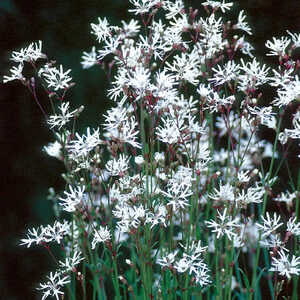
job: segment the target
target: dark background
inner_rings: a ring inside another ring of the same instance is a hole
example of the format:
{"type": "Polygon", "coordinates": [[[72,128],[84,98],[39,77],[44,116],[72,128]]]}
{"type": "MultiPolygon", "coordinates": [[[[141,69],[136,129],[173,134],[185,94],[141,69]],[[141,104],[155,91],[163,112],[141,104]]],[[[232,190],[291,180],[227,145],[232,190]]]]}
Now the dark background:
{"type": "MultiPolygon", "coordinates": [[[[1,202],[0,247],[0,299],[12,300],[17,299],[27,300],[40,299],[34,289],[39,281],[43,281],[45,274],[52,270],[52,262],[46,251],[38,247],[27,248],[18,246],[20,239],[24,237],[25,229],[54,221],[51,205],[47,199],[48,187],[53,187],[59,192],[65,185],[60,175],[63,171],[63,165],[55,159],[47,156],[41,151],[42,147],[54,139],[46,125],[42,115],[30,94],[19,82],[15,81],[4,85],[0,82],[0,145],[1,177],[0,198],[1,202]]],[[[9,60],[11,51],[26,47],[30,42],[43,40],[43,51],[49,58],[54,59],[66,69],[72,68],[73,81],[77,83],[67,97],[73,107],[85,105],[85,110],[80,120],[80,128],[99,126],[100,116],[109,104],[104,92],[107,86],[103,72],[98,68],[83,70],[80,64],[82,51],[89,51],[92,46],[97,44],[90,32],[90,23],[97,23],[97,18],[106,16],[112,24],[120,24],[120,19],[128,20],[131,16],[126,12],[129,6],[127,0],[54,0],[50,1],[34,0],[0,0],[0,76],[7,74],[12,64],[9,60]]],[[[255,34],[249,38],[257,50],[254,54],[263,55],[266,50],[264,44],[267,39],[284,34],[287,29],[293,32],[300,32],[300,1],[296,0],[287,1],[271,0],[234,1],[239,9],[244,9],[255,34]]],[[[185,2],[199,8],[201,0],[185,2]]],[[[46,97],[42,93],[38,96],[42,103],[46,103],[46,97]]],[[[239,12],[234,8],[233,12],[236,16],[239,12]]],[[[268,58],[267,62],[272,62],[272,58],[268,58]]]]}

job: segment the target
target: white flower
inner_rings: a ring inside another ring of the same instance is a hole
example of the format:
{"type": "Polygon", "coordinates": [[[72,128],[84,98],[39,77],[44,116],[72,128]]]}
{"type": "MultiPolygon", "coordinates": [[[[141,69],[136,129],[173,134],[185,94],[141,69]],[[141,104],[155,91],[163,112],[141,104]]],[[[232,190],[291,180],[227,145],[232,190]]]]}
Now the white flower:
{"type": "Polygon", "coordinates": [[[209,270],[208,271],[208,268],[201,267],[203,268],[198,268],[195,272],[195,279],[196,283],[200,285],[202,287],[207,285],[211,283],[211,280],[209,280],[210,276],[207,274],[209,270]]]}
{"type": "Polygon", "coordinates": [[[119,176],[124,175],[124,173],[129,167],[129,163],[130,157],[126,156],[123,154],[122,153],[118,159],[114,158],[106,163],[106,168],[108,172],[109,172],[111,176],[119,176]]]}
{"type": "Polygon", "coordinates": [[[225,202],[234,202],[235,200],[234,190],[232,186],[228,183],[224,184],[226,185],[220,185],[219,190],[215,188],[214,191],[214,193],[209,195],[209,199],[210,198],[216,201],[225,202]]]}
{"type": "Polygon", "coordinates": [[[175,47],[179,45],[180,45],[185,48],[188,48],[188,44],[187,43],[183,41],[182,34],[181,30],[178,29],[178,27],[171,26],[167,26],[163,34],[163,44],[160,46],[162,54],[166,53],[167,51],[171,51],[175,47]]]}
{"type": "Polygon", "coordinates": [[[104,49],[98,51],[99,55],[98,53],[97,59],[100,60],[104,59],[103,58],[109,54],[114,53],[116,53],[115,52],[119,46],[121,41],[121,37],[119,36],[115,37],[111,36],[109,36],[104,40],[105,44],[104,49]]]}
{"type": "Polygon", "coordinates": [[[132,51],[131,50],[132,54],[134,54],[134,52],[138,52],[138,54],[133,56],[133,55],[127,55],[131,58],[130,62],[130,66],[134,66],[135,65],[139,62],[146,62],[145,58],[146,59],[149,59],[149,55],[152,54],[155,60],[159,59],[162,60],[165,53],[169,48],[166,44],[165,38],[161,37],[166,33],[159,31],[161,30],[160,26],[162,26],[161,21],[157,24],[154,20],[152,26],[153,33],[151,37],[151,39],[147,36],[139,36],[139,40],[136,48],[131,47],[132,51]],[[143,55],[143,53],[147,53],[147,56],[143,55]],[[137,61],[136,57],[139,57],[139,60],[137,61]]]}
{"type": "Polygon", "coordinates": [[[92,48],[91,52],[83,52],[82,58],[82,62],[81,62],[83,69],[87,69],[97,64],[98,63],[96,49],[97,48],[93,47],[92,48]]]}
{"type": "Polygon", "coordinates": [[[77,110],[75,110],[71,112],[69,110],[69,102],[62,102],[60,106],[59,105],[60,114],[56,115],[51,115],[48,120],[47,122],[50,126],[50,128],[52,128],[56,127],[59,129],[60,129],[69,122],[71,118],[73,118],[77,110]]]}
{"type": "Polygon", "coordinates": [[[131,73],[135,70],[133,69],[143,66],[147,66],[149,62],[150,55],[152,54],[152,44],[149,44],[148,37],[144,38],[141,34],[137,42],[131,38],[124,41],[121,45],[115,57],[118,65],[120,66],[118,71],[121,71],[125,69],[131,73]]]}
{"type": "Polygon", "coordinates": [[[87,135],[84,135],[80,136],[77,132],[76,135],[77,140],[72,140],[67,147],[67,148],[72,154],[74,159],[78,158],[79,157],[88,155],[89,152],[93,150],[96,146],[100,144],[101,142],[99,135],[99,129],[94,129],[94,130],[93,134],[88,126],[87,131],[87,135]]]}
{"type": "Polygon", "coordinates": [[[65,235],[69,234],[70,230],[70,225],[66,220],[62,223],[55,221],[53,225],[53,226],[49,225],[45,226],[47,227],[41,226],[37,229],[33,228],[32,230],[28,230],[27,238],[23,239],[21,239],[21,245],[27,245],[28,249],[34,242],[37,245],[43,242],[45,243],[49,243],[50,242],[55,241],[59,244],[65,235]]]}
{"type": "MultiPolygon", "coordinates": [[[[211,58],[218,52],[223,50],[226,44],[228,43],[224,40],[223,35],[223,22],[222,18],[218,18],[217,20],[215,14],[211,14],[210,17],[204,20],[200,18],[200,24],[199,24],[202,28],[204,32],[199,34],[203,37],[203,38],[199,40],[198,45],[201,49],[205,51],[205,55],[204,56],[206,59],[211,58]]],[[[206,63],[203,60],[202,63],[206,63]]]]}
{"type": "Polygon", "coordinates": [[[45,229],[43,226],[41,226],[37,229],[33,228],[28,230],[27,238],[21,239],[21,244],[19,245],[27,245],[27,249],[28,248],[34,243],[37,245],[41,243],[44,239],[44,235],[45,229]]]}
{"type": "Polygon", "coordinates": [[[136,15],[140,14],[144,14],[149,12],[152,7],[153,7],[161,1],[159,0],[129,0],[135,7],[135,9],[130,9],[127,11],[135,13],[136,15]]]}
{"type": "Polygon", "coordinates": [[[59,261],[59,264],[63,271],[66,272],[72,272],[77,265],[85,258],[81,257],[81,253],[79,251],[75,250],[71,257],[66,257],[65,261],[59,261]]]}
{"type": "Polygon", "coordinates": [[[70,233],[70,222],[69,224],[66,220],[62,223],[57,221],[55,221],[53,225],[48,225],[45,227],[44,234],[44,241],[47,243],[54,241],[56,241],[59,245],[64,236],[70,233]]]}
{"type": "Polygon", "coordinates": [[[170,19],[170,26],[174,28],[174,31],[181,32],[185,32],[190,29],[191,25],[189,24],[189,20],[187,15],[185,14],[175,18],[174,17],[171,21],[170,19]]]}
{"type": "Polygon", "coordinates": [[[181,164],[178,168],[178,169],[174,175],[169,179],[168,183],[168,187],[173,190],[177,189],[182,190],[183,190],[187,187],[191,188],[192,187],[192,183],[196,181],[195,177],[193,177],[193,172],[192,168],[182,166],[181,164]]]}
{"type": "Polygon", "coordinates": [[[199,67],[200,59],[199,61],[199,56],[196,51],[194,51],[190,53],[181,53],[181,55],[175,55],[172,63],[166,62],[166,69],[174,73],[177,80],[185,80],[189,82],[194,85],[195,85],[199,82],[198,78],[200,74],[199,67]]]}
{"type": "Polygon", "coordinates": [[[227,215],[227,207],[222,214],[218,211],[220,210],[217,211],[218,215],[217,217],[218,221],[219,222],[217,222],[213,220],[209,221],[205,221],[205,222],[209,228],[210,227],[214,229],[211,231],[217,233],[216,237],[218,239],[226,235],[230,241],[236,234],[234,231],[234,228],[240,227],[238,218],[232,219],[232,216],[227,215]]]}
{"type": "Polygon", "coordinates": [[[174,18],[177,14],[181,13],[184,9],[184,5],[182,0],[175,0],[175,2],[168,1],[164,1],[163,6],[164,9],[168,11],[167,15],[166,13],[166,18],[169,19],[170,19],[174,18]]]}
{"type": "Polygon", "coordinates": [[[147,210],[141,205],[137,206],[137,207],[133,206],[133,207],[125,203],[121,204],[123,205],[116,205],[116,207],[114,211],[113,210],[113,214],[116,218],[120,219],[117,224],[118,229],[122,232],[126,233],[130,232],[132,228],[138,228],[138,227],[141,223],[141,221],[145,221],[147,218],[147,210]]]}
{"type": "Polygon", "coordinates": [[[201,172],[201,171],[205,171],[207,168],[207,166],[211,160],[210,147],[208,141],[206,141],[200,140],[200,143],[198,147],[196,141],[193,146],[190,144],[186,145],[188,146],[186,147],[191,149],[192,156],[194,156],[196,160],[195,169],[201,172]]]}
{"type": "Polygon", "coordinates": [[[280,249],[287,251],[289,250],[285,248],[285,244],[282,240],[279,234],[271,234],[265,238],[261,239],[259,243],[262,247],[274,249],[275,248],[279,250],[280,249]]]}
{"type": "Polygon", "coordinates": [[[278,97],[271,103],[279,107],[287,105],[291,102],[298,98],[300,95],[300,83],[299,76],[295,74],[295,77],[291,80],[285,84],[282,84],[282,88],[281,88],[277,91],[278,97]]]}
{"type": "Polygon", "coordinates": [[[11,60],[22,64],[26,61],[27,62],[31,62],[31,61],[35,62],[36,60],[41,58],[45,59],[47,57],[41,52],[42,50],[42,42],[40,41],[37,43],[32,43],[26,48],[22,48],[19,52],[17,51],[13,51],[12,53],[11,60]]]}
{"type": "Polygon", "coordinates": [[[291,193],[288,191],[284,192],[283,192],[275,198],[272,200],[280,202],[285,202],[288,206],[292,206],[293,202],[293,200],[297,198],[297,196],[296,192],[292,193],[291,193]]]}
{"type": "Polygon", "coordinates": [[[265,193],[265,188],[256,184],[256,186],[248,188],[246,194],[244,190],[241,191],[237,198],[237,203],[239,203],[239,202],[244,205],[247,205],[251,203],[261,203],[263,200],[263,196],[265,193]]]}
{"type": "Polygon", "coordinates": [[[165,173],[163,169],[159,168],[157,168],[155,172],[157,177],[163,181],[166,181],[167,179],[166,173],[165,173]]]}
{"type": "Polygon", "coordinates": [[[267,73],[268,75],[269,68],[268,68],[263,64],[261,67],[259,64],[256,60],[256,58],[254,58],[251,62],[245,63],[242,58],[241,60],[242,66],[240,66],[240,70],[244,72],[246,74],[240,74],[238,78],[239,82],[239,88],[241,91],[245,91],[248,89],[254,89],[259,86],[267,82],[268,80],[267,73]]]}
{"type": "Polygon", "coordinates": [[[300,36],[299,32],[298,34],[296,33],[292,33],[288,31],[286,32],[291,36],[294,49],[295,48],[296,48],[300,47],[300,36]]]}
{"type": "Polygon", "coordinates": [[[166,228],[167,217],[168,213],[166,207],[163,205],[159,205],[154,208],[154,213],[149,212],[147,215],[146,219],[146,223],[150,223],[151,225],[151,230],[155,225],[159,224],[163,224],[166,228]]]}
{"type": "Polygon", "coordinates": [[[176,272],[182,273],[187,272],[185,271],[190,270],[191,267],[190,260],[187,259],[187,257],[184,257],[180,259],[180,260],[176,262],[174,268],[178,271],[176,272]]]}
{"type": "Polygon", "coordinates": [[[21,62],[17,67],[13,66],[10,70],[11,75],[9,76],[3,76],[3,83],[7,83],[7,82],[15,80],[19,80],[24,81],[26,79],[23,75],[22,73],[23,71],[23,65],[21,62]]]}
{"type": "Polygon", "coordinates": [[[205,103],[205,108],[203,109],[208,109],[212,112],[217,112],[219,108],[219,106],[225,106],[230,105],[234,103],[235,99],[234,95],[231,95],[227,97],[225,95],[221,96],[217,92],[213,92],[213,93],[208,95],[207,97],[207,101],[205,103]]]}
{"type": "Polygon", "coordinates": [[[112,27],[110,26],[106,18],[105,17],[102,21],[101,18],[98,18],[98,24],[91,24],[92,29],[91,33],[95,35],[98,41],[100,42],[104,40],[110,36],[111,34],[112,27]]]}
{"type": "Polygon", "coordinates": [[[47,276],[48,280],[46,283],[41,283],[39,288],[36,289],[43,291],[43,295],[42,300],[46,299],[49,296],[55,296],[57,300],[59,300],[59,295],[63,295],[65,293],[60,290],[67,284],[71,282],[68,276],[62,277],[62,275],[56,271],[54,275],[51,271],[49,276],[47,276]]]}
{"type": "Polygon", "coordinates": [[[98,229],[94,229],[93,235],[92,248],[93,249],[95,249],[96,245],[96,244],[108,241],[111,239],[111,235],[109,230],[108,229],[106,225],[106,227],[100,226],[100,228],[98,229]]]}
{"type": "Polygon", "coordinates": [[[235,50],[235,51],[239,48],[243,54],[250,56],[252,58],[253,58],[253,54],[250,52],[254,50],[254,48],[249,42],[245,41],[245,37],[243,36],[236,41],[235,50]]]}
{"type": "Polygon", "coordinates": [[[136,141],[138,133],[139,133],[137,129],[138,124],[135,120],[134,116],[129,117],[126,117],[124,121],[122,121],[116,129],[110,129],[112,130],[106,132],[106,136],[110,138],[113,138],[117,140],[122,143],[127,143],[137,148],[141,148],[141,144],[136,141]]]}
{"type": "Polygon", "coordinates": [[[174,114],[172,116],[172,114],[166,118],[162,118],[163,125],[158,127],[157,130],[156,134],[158,138],[158,139],[165,143],[172,144],[179,143],[177,142],[182,142],[184,139],[183,131],[185,128],[184,119],[180,116],[178,116],[177,120],[174,114]]]}
{"type": "Polygon", "coordinates": [[[221,85],[232,80],[236,80],[239,74],[240,65],[235,64],[235,62],[231,60],[232,61],[227,62],[222,68],[219,64],[216,68],[211,69],[215,72],[213,77],[208,79],[208,80],[213,82],[215,86],[221,85]]]}
{"type": "Polygon", "coordinates": [[[103,124],[106,131],[110,131],[116,129],[122,125],[122,123],[126,121],[127,119],[127,109],[119,105],[120,106],[114,107],[109,109],[106,115],[104,115],[105,121],[105,123],[103,124]]]}
{"type": "Polygon", "coordinates": [[[244,243],[243,236],[241,235],[234,235],[233,238],[233,247],[237,248],[241,248],[245,246],[245,241],[244,243]]]}
{"type": "Polygon", "coordinates": [[[209,85],[207,86],[204,84],[200,84],[197,90],[198,94],[202,97],[204,98],[208,96],[211,93],[213,93],[213,89],[209,85]]]}
{"type": "Polygon", "coordinates": [[[73,188],[70,184],[69,187],[70,192],[64,191],[66,198],[59,198],[60,201],[62,201],[61,205],[65,211],[70,212],[74,212],[79,206],[83,204],[86,197],[85,193],[85,189],[84,185],[83,187],[78,186],[73,188]]]}
{"type": "Polygon", "coordinates": [[[118,178],[118,185],[115,184],[110,188],[109,193],[109,197],[111,201],[117,201],[122,204],[126,202],[131,201],[131,199],[135,198],[143,193],[143,189],[140,184],[139,175],[136,175],[132,177],[127,174],[126,174],[122,177],[118,178]]]}
{"type": "Polygon", "coordinates": [[[162,257],[162,258],[157,260],[157,263],[163,267],[168,267],[172,266],[173,262],[174,263],[176,255],[177,255],[178,251],[175,251],[170,253],[166,256],[162,257]]]}
{"type": "Polygon", "coordinates": [[[273,257],[272,258],[272,262],[271,266],[272,266],[269,271],[274,272],[279,272],[279,274],[288,278],[289,280],[291,277],[291,275],[299,275],[300,273],[300,257],[297,257],[293,255],[291,260],[289,260],[288,255],[282,250],[281,249],[278,253],[280,257],[279,258],[273,257]]]}
{"type": "Polygon", "coordinates": [[[57,141],[53,142],[55,143],[50,143],[46,146],[43,147],[43,149],[48,155],[56,158],[59,159],[61,158],[62,150],[62,144],[57,141]]]}
{"type": "Polygon", "coordinates": [[[171,205],[176,213],[179,209],[183,209],[187,206],[189,206],[188,200],[187,198],[194,194],[190,191],[190,187],[188,186],[184,188],[180,188],[179,186],[171,185],[168,188],[167,192],[163,191],[161,191],[165,196],[169,198],[168,204],[166,205],[171,205]]]}
{"type": "Polygon", "coordinates": [[[218,1],[209,0],[202,3],[201,4],[201,5],[206,6],[210,6],[215,11],[220,8],[220,9],[224,14],[225,10],[230,10],[233,4],[233,2],[230,2],[226,3],[225,0],[222,0],[222,2],[218,1]]]}
{"type": "Polygon", "coordinates": [[[152,92],[154,96],[163,99],[164,102],[169,99],[173,99],[178,95],[178,91],[175,87],[177,83],[176,80],[175,75],[166,72],[166,70],[162,70],[164,71],[160,71],[155,74],[156,84],[152,86],[152,92]]]}
{"type": "Polygon", "coordinates": [[[124,95],[124,89],[125,91],[128,87],[128,84],[129,78],[127,70],[123,68],[119,68],[115,77],[113,78],[115,79],[112,83],[112,88],[108,89],[108,94],[111,98],[112,100],[116,101],[118,97],[122,96],[124,97],[122,100],[127,98],[128,97],[124,95]]]}
{"type": "Polygon", "coordinates": [[[283,225],[283,223],[279,223],[280,219],[280,216],[277,217],[277,215],[275,212],[272,219],[267,211],[266,215],[266,218],[262,217],[261,217],[264,223],[262,224],[256,223],[256,224],[262,232],[262,237],[267,237],[282,225],[283,225]]]}
{"type": "Polygon", "coordinates": [[[269,40],[265,43],[266,47],[270,49],[272,51],[266,55],[271,56],[279,56],[281,57],[285,55],[286,49],[288,46],[290,42],[290,39],[286,37],[282,37],[279,39],[275,39],[277,38],[273,37],[273,42],[272,42],[269,40]]]}
{"type": "Polygon", "coordinates": [[[136,100],[145,95],[146,91],[150,88],[150,75],[151,75],[148,69],[147,69],[142,66],[137,66],[137,67],[131,75],[130,73],[130,79],[129,77],[128,85],[132,87],[136,91],[137,95],[137,99],[136,100]]]}
{"type": "Polygon", "coordinates": [[[287,136],[293,139],[297,139],[300,138],[300,112],[298,111],[294,116],[292,123],[293,122],[294,129],[285,129],[284,131],[287,136]]]}
{"type": "Polygon", "coordinates": [[[165,160],[165,156],[164,152],[155,152],[154,157],[155,161],[158,162],[164,162],[165,160]]]}
{"type": "Polygon", "coordinates": [[[276,114],[271,111],[273,110],[272,106],[266,107],[257,107],[259,106],[253,107],[255,108],[249,106],[248,108],[250,112],[258,117],[262,125],[265,125],[270,128],[276,128],[276,120],[274,116],[276,114]]]}
{"type": "Polygon", "coordinates": [[[300,236],[300,222],[297,222],[297,218],[296,217],[292,218],[293,217],[289,218],[288,222],[287,223],[287,231],[296,236],[300,236]]]}
{"type": "Polygon", "coordinates": [[[294,71],[293,68],[286,70],[282,71],[284,72],[279,72],[273,69],[272,71],[274,74],[274,76],[269,78],[271,79],[269,80],[274,81],[269,83],[272,86],[284,88],[284,87],[288,86],[293,79],[292,75],[293,71],[294,71]]]}
{"type": "Polygon", "coordinates": [[[144,159],[143,156],[139,155],[140,156],[136,156],[135,159],[135,163],[138,165],[142,165],[144,163],[144,159]]]}
{"type": "Polygon", "coordinates": [[[234,25],[234,28],[242,30],[246,32],[250,35],[252,35],[252,31],[247,22],[245,22],[246,16],[244,13],[244,10],[241,10],[238,17],[238,21],[237,24],[234,25]]]}
{"type": "Polygon", "coordinates": [[[239,170],[237,176],[238,182],[241,183],[248,183],[250,181],[250,177],[249,175],[250,171],[248,170],[239,170]]]}
{"type": "Polygon", "coordinates": [[[121,21],[121,22],[123,26],[123,32],[126,38],[131,37],[137,36],[136,35],[139,31],[141,26],[139,25],[137,20],[132,19],[128,22],[130,23],[126,23],[125,21],[121,21]]]}
{"type": "Polygon", "coordinates": [[[190,275],[196,273],[199,268],[207,268],[206,264],[204,263],[202,258],[200,258],[200,253],[196,254],[195,253],[191,253],[191,255],[189,255],[186,253],[184,253],[182,258],[177,262],[176,262],[174,267],[179,273],[183,273],[187,271],[190,275]]]}
{"type": "Polygon", "coordinates": [[[207,247],[201,247],[201,241],[195,242],[193,240],[191,244],[188,248],[188,244],[187,246],[181,245],[185,251],[182,258],[174,264],[174,268],[180,273],[188,272],[191,276],[192,275],[196,277],[196,282],[202,286],[206,285],[210,282],[208,274],[207,276],[208,268],[206,264],[201,257],[201,254],[206,251],[207,251],[207,247]]]}
{"type": "Polygon", "coordinates": [[[202,253],[207,251],[208,247],[206,246],[201,246],[202,241],[200,240],[197,242],[193,240],[188,248],[188,246],[186,246],[182,245],[182,246],[186,252],[193,253],[194,256],[197,256],[202,253]]]}
{"type": "Polygon", "coordinates": [[[68,75],[71,71],[71,69],[68,70],[64,72],[63,70],[63,66],[61,64],[58,70],[56,67],[52,67],[46,66],[45,67],[40,69],[39,74],[43,77],[46,82],[48,86],[48,88],[52,88],[53,87],[55,91],[68,88],[71,80],[73,79],[68,75]]]}

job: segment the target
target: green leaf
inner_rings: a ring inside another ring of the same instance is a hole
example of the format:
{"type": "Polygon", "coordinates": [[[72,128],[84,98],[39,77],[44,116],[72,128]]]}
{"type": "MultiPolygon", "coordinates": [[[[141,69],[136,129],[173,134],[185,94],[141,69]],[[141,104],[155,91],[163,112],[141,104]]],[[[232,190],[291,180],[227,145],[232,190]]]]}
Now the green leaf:
{"type": "Polygon", "coordinates": [[[245,273],[241,268],[238,268],[238,270],[242,273],[243,277],[247,290],[248,294],[250,290],[250,284],[246,274],[245,273]]]}

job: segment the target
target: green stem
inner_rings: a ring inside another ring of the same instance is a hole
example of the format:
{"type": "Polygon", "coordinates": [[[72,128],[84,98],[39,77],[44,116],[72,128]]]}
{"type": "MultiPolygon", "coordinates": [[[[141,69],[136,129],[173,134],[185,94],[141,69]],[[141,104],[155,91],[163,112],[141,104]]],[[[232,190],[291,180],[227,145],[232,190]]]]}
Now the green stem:
{"type": "Polygon", "coordinates": [[[120,300],[121,300],[120,290],[119,283],[118,272],[117,265],[116,256],[113,255],[113,263],[114,275],[112,279],[116,294],[115,299],[120,300]]]}

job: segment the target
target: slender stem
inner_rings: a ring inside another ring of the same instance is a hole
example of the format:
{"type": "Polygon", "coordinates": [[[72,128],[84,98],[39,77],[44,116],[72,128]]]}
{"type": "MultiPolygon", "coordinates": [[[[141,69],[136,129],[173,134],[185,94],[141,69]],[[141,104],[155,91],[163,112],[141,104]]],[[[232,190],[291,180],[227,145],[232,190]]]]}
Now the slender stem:
{"type": "Polygon", "coordinates": [[[34,99],[39,107],[45,118],[46,119],[47,119],[47,115],[44,110],[42,106],[38,100],[36,93],[36,90],[35,85],[33,82],[31,85],[32,88],[31,89],[28,85],[28,87],[34,98],[34,99]]]}

